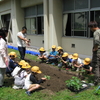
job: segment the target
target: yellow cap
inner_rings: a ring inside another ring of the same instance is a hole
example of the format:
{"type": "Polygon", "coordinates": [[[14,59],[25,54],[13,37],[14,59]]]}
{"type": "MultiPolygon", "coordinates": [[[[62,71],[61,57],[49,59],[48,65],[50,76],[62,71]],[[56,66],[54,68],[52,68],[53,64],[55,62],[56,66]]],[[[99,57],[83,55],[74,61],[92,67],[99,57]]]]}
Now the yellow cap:
{"type": "Polygon", "coordinates": [[[59,47],[58,45],[57,50],[62,50],[63,49],[60,45],[59,47]]]}
{"type": "Polygon", "coordinates": [[[42,73],[39,68],[38,66],[33,66],[31,69],[32,72],[38,73],[42,73]]]}
{"type": "Polygon", "coordinates": [[[40,51],[44,51],[46,50],[42,47],[38,50],[40,51]]]}
{"type": "Polygon", "coordinates": [[[72,59],[78,59],[78,55],[79,54],[75,53],[72,55],[72,59]]]}
{"type": "Polygon", "coordinates": [[[65,52],[62,56],[63,57],[68,57],[68,53],[65,52]]]}
{"type": "Polygon", "coordinates": [[[83,62],[85,64],[83,65],[87,65],[90,64],[91,60],[90,58],[85,58],[83,62]]]}
{"type": "Polygon", "coordinates": [[[54,45],[52,45],[52,48],[56,49],[56,46],[54,45]]]}
{"type": "Polygon", "coordinates": [[[16,52],[10,52],[8,55],[10,56],[11,55],[15,56],[15,59],[17,57],[16,52]]]}
{"type": "Polygon", "coordinates": [[[28,64],[30,63],[25,62],[24,64],[23,62],[22,68],[27,69],[27,68],[31,68],[32,67],[28,64]]]}
{"type": "Polygon", "coordinates": [[[25,62],[25,60],[21,60],[19,63],[19,65],[23,65],[25,62]]]}

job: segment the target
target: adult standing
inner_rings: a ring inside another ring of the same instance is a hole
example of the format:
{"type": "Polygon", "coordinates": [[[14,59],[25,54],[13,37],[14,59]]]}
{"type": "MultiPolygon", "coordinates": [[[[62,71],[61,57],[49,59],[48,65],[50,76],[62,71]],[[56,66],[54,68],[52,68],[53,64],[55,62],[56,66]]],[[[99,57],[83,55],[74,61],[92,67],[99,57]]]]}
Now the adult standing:
{"type": "Polygon", "coordinates": [[[96,21],[91,21],[88,26],[93,33],[94,31],[93,36],[93,47],[92,52],[93,50],[92,60],[92,64],[93,70],[95,74],[94,84],[97,85],[100,81],[100,30],[96,21]]]}
{"type": "Polygon", "coordinates": [[[26,44],[29,45],[29,41],[26,37],[27,28],[24,26],[23,28],[22,26],[22,31],[18,32],[17,37],[17,42],[18,48],[20,55],[21,60],[24,60],[26,48],[26,44]]]}
{"type": "Polygon", "coordinates": [[[5,75],[6,68],[8,65],[9,60],[8,59],[7,47],[6,42],[6,38],[7,34],[5,33],[6,32],[1,29],[0,30],[0,86],[1,88],[4,84],[4,73],[5,75]]]}

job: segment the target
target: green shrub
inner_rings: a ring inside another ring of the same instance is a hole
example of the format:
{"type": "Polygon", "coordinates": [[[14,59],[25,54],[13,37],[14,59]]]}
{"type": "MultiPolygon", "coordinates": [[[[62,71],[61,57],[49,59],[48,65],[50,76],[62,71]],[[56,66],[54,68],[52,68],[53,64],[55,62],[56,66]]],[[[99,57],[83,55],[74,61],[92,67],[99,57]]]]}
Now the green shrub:
{"type": "Polygon", "coordinates": [[[76,77],[72,77],[72,79],[65,81],[66,85],[68,88],[72,88],[74,90],[80,90],[82,88],[82,84],[80,79],[76,77]]]}

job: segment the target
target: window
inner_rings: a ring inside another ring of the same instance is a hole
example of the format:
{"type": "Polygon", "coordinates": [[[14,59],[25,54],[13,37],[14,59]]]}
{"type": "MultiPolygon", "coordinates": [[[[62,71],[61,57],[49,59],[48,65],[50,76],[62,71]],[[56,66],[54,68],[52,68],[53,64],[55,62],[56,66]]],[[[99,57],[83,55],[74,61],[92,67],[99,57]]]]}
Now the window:
{"type": "Polygon", "coordinates": [[[100,7],[100,0],[91,0],[91,8],[98,7],[100,7]]]}
{"type": "Polygon", "coordinates": [[[63,11],[67,11],[79,9],[83,9],[88,8],[88,0],[63,0],[63,11]]]}
{"type": "Polygon", "coordinates": [[[3,27],[7,27],[7,30],[9,28],[10,18],[11,15],[9,14],[5,14],[7,15],[2,15],[1,18],[1,22],[3,27]]]}
{"type": "Polygon", "coordinates": [[[44,22],[43,18],[44,20],[43,15],[43,4],[39,5],[31,7],[25,8],[25,21],[27,29],[27,33],[30,34],[44,34],[44,22]]]}
{"type": "Polygon", "coordinates": [[[75,17],[73,19],[75,20],[72,22],[74,26],[73,27],[72,29],[74,37],[75,36],[82,36],[86,37],[87,29],[86,31],[87,25],[87,13],[83,12],[79,12],[81,13],[75,13],[73,17],[75,17]]]}
{"type": "Polygon", "coordinates": [[[87,24],[91,21],[96,21],[98,24],[100,28],[100,0],[63,0],[63,35],[66,36],[77,36],[91,38],[93,37],[93,32],[91,32],[87,25],[89,25],[87,24]]]}
{"type": "Polygon", "coordinates": [[[67,14],[67,16],[63,15],[65,16],[64,20],[66,17],[66,20],[64,24],[65,24],[65,35],[68,36],[82,36],[86,37],[87,35],[87,12],[78,12],[80,13],[76,13],[70,14],[72,13],[67,14]]]}

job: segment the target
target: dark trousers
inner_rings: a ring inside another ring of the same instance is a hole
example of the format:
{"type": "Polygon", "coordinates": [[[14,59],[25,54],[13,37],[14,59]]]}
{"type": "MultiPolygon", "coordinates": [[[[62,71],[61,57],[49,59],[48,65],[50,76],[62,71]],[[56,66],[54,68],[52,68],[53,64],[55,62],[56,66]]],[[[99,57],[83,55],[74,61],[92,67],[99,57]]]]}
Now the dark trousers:
{"type": "Polygon", "coordinates": [[[91,62],[92,65],[91,66],[93,67],[93,71],[95,75],[95,77],[94,81],[96,82],[100,82],[100,49],[98,50],[93,52],[92,63],[91,62]]]}
{"type": "Polygon", "coordinates": [[[18,48],[20,55],[20,59],[23,60],[24,60],[25,55],[26,47],[18,47],[18,48]]]}

